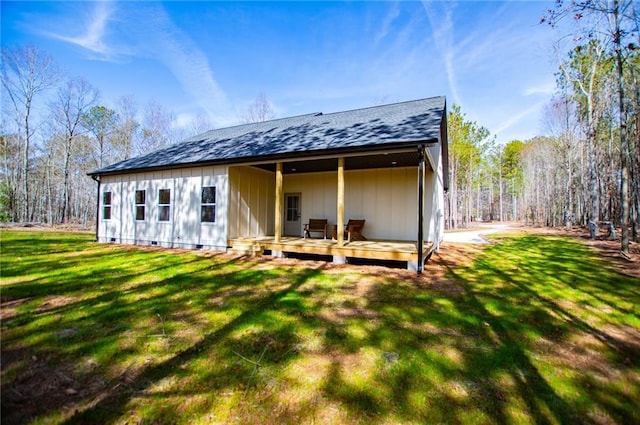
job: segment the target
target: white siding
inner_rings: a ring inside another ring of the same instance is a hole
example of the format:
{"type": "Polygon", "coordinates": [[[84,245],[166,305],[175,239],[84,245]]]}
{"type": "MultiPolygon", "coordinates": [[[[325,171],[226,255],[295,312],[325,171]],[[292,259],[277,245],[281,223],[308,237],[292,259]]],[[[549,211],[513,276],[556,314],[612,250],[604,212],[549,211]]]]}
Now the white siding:
{"type": "Polygon", "coordinates": [[[132,243],[146,245],[193,248],[200,246],[204,248],[226,249],[227,233],[226,221],[228,192],[227,168],[211,166],[159,171],[118,176],[106,176],[102,178],[100,199],[101,207],[98,234],[100,242],[132,243]],[[216,223],[200,223],[201,190],[203,186],[216,186],[216,223]],[[160,189],[171,189],[170,221],[159,221],[158,194],[160,189]],[[145,221],[135,220],[135,190],[145,190],[145,221]],[[111,220],[102,220],[102,194],[106,191],[112,191],[112,205],[111,220]]]}
{"type": "Polygon", "coordinates": [[[431,221],[432,227],[430,230],[430,240],[434,242],[435,246],[435,249],[439,249],[440,243],[443,239],[444,235],[444,212],[445,208],[444,193],[443,170],[442,157],[438,154],[437,161],[437,173],[432,174],[433,184],[432,188],[433,204],[431,210],[432,214],[431,221]]]}
{"type": "Polygon", "coordinates": [[[310,218],[327,218],[330,224],[335,224],[337,211],[337,172],[321,172],[323,173],[300,174],[289,174],[284,176],[283,181],[283,193],[301,193],[301,219],[303,224],[308,222],[310,218]]]}
{"type": "MultiPolygon", "coordinates": [[[[229,167],[208,166],[116,176],[107,176],[102,178],[100,200],[99,240],[103,242],[134,243],[147,245],[156,244],[161,246],[193,248],[198,246],[225,250],[228,238],[273,235],[274,227],[275,177],[274,173],[247,166],[229,167]],[[216,222],[212,223],[201,223],[201,191],[204,186],[216,186],[216,222]],[[158,193],[160,189],[171,189],[171,219],[167,222],[158,221],[158,193]],[[144,221],[135,221],[135,190],[146,189],[146,216],[144,221]],[[111,220],[102,220],[102,194],[106,191],[112,191],[111,220]]],[[[362,234],[371,239],[417,241],[417,197],[418,184],[417,167],[367,170],[350,170],[345,172],[345,224],[350,218],[367,220],[362,234]]],[[[283,192],[301,194],[302,223],[307,223],[310,218],[327,218],[331,228],[337,221],[337,171],[330,172],[284,175],[283,192]]],[[[443,207],[442,178],[425,166],[425,219],[424,240],[439,243],[443,233],[442,221],[443,207]]],[[[442,169],[439,151],[430,151],[440,174],[442,169]]]]}
{"type": "Polygon", "coordinates": [[[136,182],[134,176],[123,176],[120,185],[120,224],[121,228],[120,237],[122,243],[135,243],[136,235],[135,231],[136,227],[135,218],[135,211],[134,206],[136,182]]]}
{"type": "Polygon", "coordinates": [[[229,172],[229,209],[228,222],[230,238],[249,236],[255,237],[273,234],[274,230],[275,192],[275,173],[251,167],[230,167],[229,172]]]}
{"type": "MultiPolygon", "coordinates": [[[[417,240],[417,167],[403,168],[345,171],[345,224],[350,218],[367,220],[362,233],[367,237],[373,239],[404,240],[417,240]]],[[[301,193],[303,223],[307,223],[310,218],[327,218],[331,227],[337,222],[337,172],[327,172],[326,173],[298,174],[284,175],[283,192],[297,192],[301,193]]]]}
{"type": "Polygon", "coordinates": [[[369,238],[376,239],[403,240],[417,240],[417,167],[409,168],[394,168],[358,171],[349,171],[345,173],[345,224],[350,218],[367,220],[362,233],[369,238]]]}
{"type": "Polygon", "coordinates": [[[100,188],[99,201],[100,206],[99,210],[98,225],[98,241],[102,242],[119,241],[121,228],[119,218],[121,214],[121,196],[120,185],[118,181],[105,179],[101,184],[100,188]],[[102,196],[107,192],[111,192],[111,218],[106,221],[103,217],[104,206],[103,201],[104,197],[102,196]]]}

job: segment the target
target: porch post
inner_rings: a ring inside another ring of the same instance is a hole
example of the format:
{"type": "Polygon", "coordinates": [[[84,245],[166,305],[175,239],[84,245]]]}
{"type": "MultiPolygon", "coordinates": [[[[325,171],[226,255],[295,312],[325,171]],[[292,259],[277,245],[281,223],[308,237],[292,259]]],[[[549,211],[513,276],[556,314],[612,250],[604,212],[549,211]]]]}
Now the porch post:
{"type": "Polygon", "coordinates": [[[344,157],[338,157],[338,176],[337,199],[337,236],[336,234],[338,247],[344,246],[344,157]]]}
{"type": "Polygon", "coordinates": [[[282,211],[283,189],[282,163],[278,162],[276,165],[276,176],[275,199],[275,242],[277,243],[281,242],[282,228],[282,211]]]}
{"type": "Polygon", "coordinates": [[[416,270],[418,274],[422,274],[423,264],[423,251],[424,237],[423,233],[424,217],[424,159],[424,148],[422,145],[418,145],[418,156],[419,160],[418,167],[418,235],[417,248],[418,252],[417,255],[418,262],[416,270]]]}
{"type": "MultiPolygon", "coordinates": [[[[101,201],[100,196],[101,180],[101,176],[97,176],[93,175],[92,179],[97,182],[97,194],[96,213],[95,236],[95,241],[99,243],[99,232],[100,212],[100,207],[101,201]]],[[[122,207],[120,207],[121,209],[122,211],[122,207]]]]}

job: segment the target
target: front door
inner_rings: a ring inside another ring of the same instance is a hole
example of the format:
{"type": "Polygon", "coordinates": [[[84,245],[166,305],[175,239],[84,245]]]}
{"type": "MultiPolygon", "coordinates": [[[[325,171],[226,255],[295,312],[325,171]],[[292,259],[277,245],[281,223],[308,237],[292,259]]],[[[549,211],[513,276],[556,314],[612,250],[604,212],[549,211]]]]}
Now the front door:
{"type": "Polygon", "coordinates": [[[301,213],[301,193],[289,193],[284,196],[285,201],[284,216],[284,230],[283,234],[286,236],[302,236],[301,213]]]}

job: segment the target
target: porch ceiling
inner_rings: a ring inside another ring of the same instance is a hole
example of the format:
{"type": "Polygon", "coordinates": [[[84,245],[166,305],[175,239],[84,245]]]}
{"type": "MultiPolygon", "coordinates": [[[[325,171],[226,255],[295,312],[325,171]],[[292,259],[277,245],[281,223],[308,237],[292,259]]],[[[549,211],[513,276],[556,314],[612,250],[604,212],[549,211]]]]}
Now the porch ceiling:
{"type": "MultiPolygon", "coordinates": [[[[380,154],[345,157],[345,170],[352,170],[382,168],[391,168],[413,166],[417,167],[419,159],[417,151],[403,152],[381,153],[380,154]]],[[[337,171],[337,158],[322,158],[285,162],[283,162],[283,174],[293,174],[332,171],[337,171]]],[[[276,163],[268,163],[255,165],[256,167],[274,172],[276,168],[276,163]]]]}

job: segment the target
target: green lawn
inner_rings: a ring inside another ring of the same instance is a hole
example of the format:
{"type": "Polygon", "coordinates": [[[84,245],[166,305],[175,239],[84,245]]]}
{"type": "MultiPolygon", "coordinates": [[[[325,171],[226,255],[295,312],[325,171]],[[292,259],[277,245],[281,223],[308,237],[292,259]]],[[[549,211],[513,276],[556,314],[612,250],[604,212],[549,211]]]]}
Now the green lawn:
{"type": "Polygon", "coordinates": [[[95,244],[91,235],[3,230],[0,285],[2,305],[2,423],[156,423],[210,424],[215,423],[385,423],[540,423],[621,424],[640,423],[640,281],[617,273],[577,240],[531,234],[503,236],[465,264],[451,264],[444,275],[432,276],[448,257],[444,248],[419,278],[405,271],[360,271],[356,268],[330,267],[318,262],[298,263],[264,259],[235,259],[231,256],[95,244]]]}

